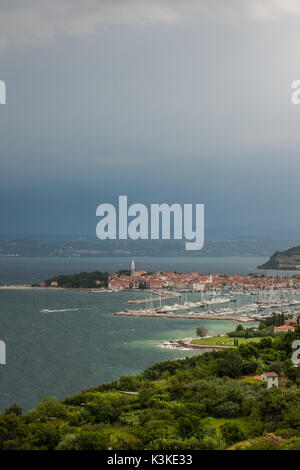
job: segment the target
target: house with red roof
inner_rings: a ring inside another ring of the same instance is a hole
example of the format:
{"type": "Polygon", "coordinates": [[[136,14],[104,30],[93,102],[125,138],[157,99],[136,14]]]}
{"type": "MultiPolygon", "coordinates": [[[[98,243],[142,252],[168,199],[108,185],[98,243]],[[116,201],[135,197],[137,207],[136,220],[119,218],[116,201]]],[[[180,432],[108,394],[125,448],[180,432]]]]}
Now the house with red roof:
{"type": "Polygon", "coordinates": [[[265,372],[261,375],[259,375],[252,377],[254,380],[258,380],[266,382],[267,386],[268,389],[274,387],[278,387],[278,375],[277,373],[272,371],[273,372],[265,372]]]}
{"type": "Polygon", "coordinates": [[[277,333],[283,332],[285,333],[290,331],[293,332],[295,331],[295,327],[291,325],[287,325],[285,324],[286,325],[277,326],[274,328],[274,332],[277,333]]]}

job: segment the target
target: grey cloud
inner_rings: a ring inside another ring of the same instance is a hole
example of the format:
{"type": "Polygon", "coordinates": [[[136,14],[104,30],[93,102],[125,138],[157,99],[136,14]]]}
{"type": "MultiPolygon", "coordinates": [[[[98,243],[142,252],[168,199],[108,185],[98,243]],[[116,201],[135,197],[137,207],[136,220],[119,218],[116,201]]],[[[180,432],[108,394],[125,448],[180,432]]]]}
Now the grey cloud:
{"type": "Polygon", "coordinates": [[[299,141],[300,106],[292,106],[290,83],[299,77],[299,52],[298,47],[300,3],[274,0],[112,0],[106,1],[52,0],[0,0],[0,46],[9,46],[1,52],[1,79],[6,80],[8,92],[7,106],[0,108],[0,175],[1,185],[0,196],[1,231],[29,228],[27,232],[65,229],[69,234],[72,221],[65,221],[65,214],[73,214],[74,224],[85,226],[88,213],[94,225],[95,207],[102,202],[111,202],[118,194],[128,194],[132,202],[205,202],[208,224],[256,225],[285,228],[296,224],[299,230],[299,141]],[[42,46],[19,48],[22,43],[37,44],[42,46]]]}
{"type": "Polygon", "coordinates": [[[260,21],[280,20],[286,17],[300,15],[300,3],[296,0],[229,0],[225,2],[221,0],[98,0],[53,0],[19,0],[12,2],[8,0],[0,0],[0,48],[25,43],[38,43],[42,41],[52,40],[58,36],[65,35],[73,37],[81,37],[95,34],[99,29],[112,24],[136,25],[197,23],[204,19],[221,22],[260,21]]]}
{"type": "Polygon", "coordinates": [[[83,2],[79,0],[28,0],[13,2],[2,0],[0,4],[0,47],[10,46],[10,44],[31,43],[52,39],[60,35],[67,35],[77,37],[91,35],[97,32],[98,28],[109,24],[140,24],[156,22],[161,23],[171,23],[177,20],[177,15],[167,2],[154,0],[147,1],[131,0],[126,1],[120,0],[87,0],[83,2]]]}

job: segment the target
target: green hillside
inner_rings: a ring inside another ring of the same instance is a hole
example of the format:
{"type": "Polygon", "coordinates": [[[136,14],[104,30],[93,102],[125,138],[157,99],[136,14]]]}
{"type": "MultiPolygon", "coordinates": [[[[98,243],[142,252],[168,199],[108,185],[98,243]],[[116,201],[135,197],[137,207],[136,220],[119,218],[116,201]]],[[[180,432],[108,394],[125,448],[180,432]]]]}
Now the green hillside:
{"type": "Polygon", "coordinates": [[[274,253],[268,261],[264,264],[257,267],[260,269],[268,269],[291,270],[300,270],[300,245],[289,249],[285,251],[278,251],[274,253]]]}
{"type": "Polygon", "coordinates": [[[122,376],[120,380],[98,386],[69,397],[59,402],[54,397],[46,398],[31,411],[23,415],[20,407],[14,403],[0,418],[0,450],[34,449],[97,450],[105,449],[130,450],[148,449],[153,450],[216,450],[242,448],[253,449],[300,449],[300,369],[294,367],[291,360],[291,344],[296,339],[300,339],[300,326],[296,331],[271,338],[267,336],[256,342],[242,344],[236,348],[196,355],[183,360],[169,361],[153,365],[137,376],[122,376]],[[265,371],[276,371],[279,375],[279,388],[267,389],[262,381],[251,378],[265,371]]]}

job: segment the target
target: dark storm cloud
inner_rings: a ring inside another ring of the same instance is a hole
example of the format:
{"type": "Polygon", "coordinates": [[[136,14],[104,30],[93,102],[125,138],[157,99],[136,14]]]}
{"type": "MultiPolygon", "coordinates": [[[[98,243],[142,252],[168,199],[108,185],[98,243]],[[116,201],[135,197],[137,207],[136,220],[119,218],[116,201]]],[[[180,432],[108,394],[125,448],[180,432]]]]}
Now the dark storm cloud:
{"type": "Polygon", "coordinates": [[[0,1],[0,78],[7,82],[7,105],[0,107],[1,199],[2,231],[56,231],[70,232],[75,228],[95,225],[95,210],[98,204],[116,199],[119,194],[128,194],[132,202],[203,202],[207,204],[207,222],[213,224],[270,226],[287,225],[298,228],[299,174],[300,107],[290,104],[290,83],[300,75],[298,40],[300,6],[297,2],[273,0],[197,1],[162,0],[58,1],[0,1]]]}

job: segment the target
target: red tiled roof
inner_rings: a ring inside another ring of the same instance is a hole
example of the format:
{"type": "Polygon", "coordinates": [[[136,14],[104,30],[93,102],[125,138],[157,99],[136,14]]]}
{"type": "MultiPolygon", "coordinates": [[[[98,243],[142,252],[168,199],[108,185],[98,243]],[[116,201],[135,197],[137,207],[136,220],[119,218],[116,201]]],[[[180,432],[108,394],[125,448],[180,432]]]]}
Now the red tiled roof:
{"type": "Polygon", "coordinates": [[[295,326],[287,325],[283,325],[275,327],[275,330],[284,330],[282,331],[289,330],[293,330],[293,332],[295,328],[293,327],[295,326]]]}

